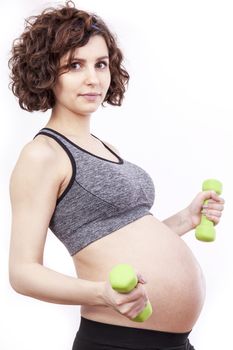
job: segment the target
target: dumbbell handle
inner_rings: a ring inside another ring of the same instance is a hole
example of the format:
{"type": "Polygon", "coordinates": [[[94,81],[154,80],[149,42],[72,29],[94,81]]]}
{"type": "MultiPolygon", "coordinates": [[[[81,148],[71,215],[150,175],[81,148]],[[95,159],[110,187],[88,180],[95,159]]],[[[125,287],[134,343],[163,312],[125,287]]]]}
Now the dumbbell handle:
{"type": "MultiPolygon", "coordinates": [[[[205,215],[202,215],[200,224],[196,227],[195,234],[196,238],[201,241],[207,242],[211,242],[215,240],[216,234],[215,228],[214,227],[214,223],[208,219],[205,215]]],[[[202,191],[214,190],[219,196],[222,192],[222,183],[219,181],[215,179],[208,179],[203,182],[202,187],[202,191]]],[[[208,204],[208,200],[207,200],[203,202],[205,203],[203,204],[208,204]]]]}
{"type": "MultiPolygon", "coordinates": [[[[134,270],[131,265],[125,264],[117,264],[111,271],[109,277],[112,288],[118,292],[123,293],[128,293],[135,288],[138,282],[138,279],[136,274],[134,270]]],[[[152,312],[152,307],[149,301],[148,301],[146,306],[133,320],[133,321],[138,322],[143,322],[149,318],[151,316],[152,312]]]]}

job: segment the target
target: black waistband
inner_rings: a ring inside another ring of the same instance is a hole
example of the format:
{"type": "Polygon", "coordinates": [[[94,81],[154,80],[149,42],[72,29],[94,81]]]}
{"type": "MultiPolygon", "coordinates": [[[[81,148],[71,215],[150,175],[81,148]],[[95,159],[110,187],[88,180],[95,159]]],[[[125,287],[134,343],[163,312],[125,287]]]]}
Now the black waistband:
{"type": "Polygon", "coordinates": [[[81,321],[78,333],[78,337],[81,339],[85,339],[94,343],[98,343],[108,345],[128,347],[132,349],[137,349],[166,348],[181,347],[185,345],[188,341],[188,336],[190,332],[182,333],[174,333],[159,331],[144,329],[114,325],[102,323],[86,319],[81,316],[81,321]]]}

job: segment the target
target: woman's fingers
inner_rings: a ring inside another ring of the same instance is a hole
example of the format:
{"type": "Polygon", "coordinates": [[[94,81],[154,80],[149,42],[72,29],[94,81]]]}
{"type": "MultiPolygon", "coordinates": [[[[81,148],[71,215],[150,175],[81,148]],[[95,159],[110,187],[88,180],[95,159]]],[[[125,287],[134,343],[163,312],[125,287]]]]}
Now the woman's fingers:
{"type": "Polygon", "coordinates": [[[222,215],[222,211],[220,210],[207,209],[203,209],[202,212],[202,214],[206,216],[207,218],[208,219],[214,222],[215,225],[219,223],[221,215],[222,215]]]}

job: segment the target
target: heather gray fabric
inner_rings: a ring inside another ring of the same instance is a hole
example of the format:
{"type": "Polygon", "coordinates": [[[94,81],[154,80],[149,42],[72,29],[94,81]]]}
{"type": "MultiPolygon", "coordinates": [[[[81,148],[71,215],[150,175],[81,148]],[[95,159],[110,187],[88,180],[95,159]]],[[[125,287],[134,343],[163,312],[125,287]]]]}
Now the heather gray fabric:
{"type": "Polygon", "coordinates": [[[46,135],[56,140],[65,151],[70,159],[72,165],[73,173],[68,186],[63,193],[58,199],[49,226],[51,230],[66,247],[71,255],[73,255],[91,243],[146,215],[152,215],[149,211],[154,202],[154,186],[151,177],[141,168],[130,162],[124,160],[101,141],[108,150],[115,155],[118,161],[110,161],[90,153],[77,145],[58,132],[48,128],[43,128],[35,137],[40,134],[46,135]]]}

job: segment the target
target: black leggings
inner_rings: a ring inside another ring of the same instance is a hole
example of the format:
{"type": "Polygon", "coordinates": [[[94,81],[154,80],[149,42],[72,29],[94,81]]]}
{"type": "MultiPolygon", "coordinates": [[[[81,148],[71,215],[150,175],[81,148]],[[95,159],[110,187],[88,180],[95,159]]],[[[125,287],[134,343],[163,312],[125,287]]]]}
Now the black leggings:
{"type": "Polygon", "coordinates": [[[81,317],[81,321],[80,326],[73,344],[72,350],[194,350],[194,347],[189,343],[188,336],[190,332],[184,333],[173,333],[150,330],[112,325],[92,321],[81,317]]]}

